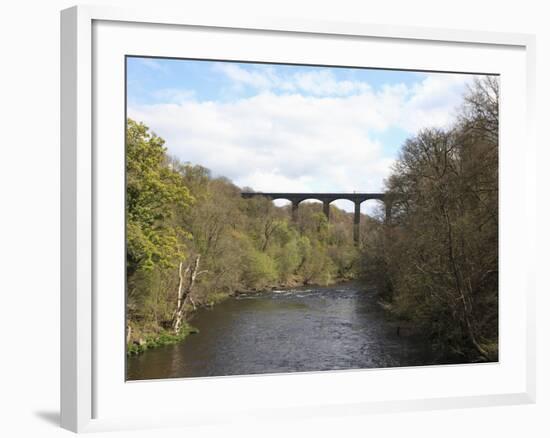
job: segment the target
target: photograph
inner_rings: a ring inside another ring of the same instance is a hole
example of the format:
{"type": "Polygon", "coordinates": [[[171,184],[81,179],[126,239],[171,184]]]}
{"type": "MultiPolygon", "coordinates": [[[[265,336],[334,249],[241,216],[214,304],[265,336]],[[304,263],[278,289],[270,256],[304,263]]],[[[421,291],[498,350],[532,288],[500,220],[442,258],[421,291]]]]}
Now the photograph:
{"type": "Polygon", "coordinates": [[[125,120],[119,120],[125,132],[125,185],[126,282],[125,299],[126,380],[189,378],[469,364],[499,362],[499,76],[468,72],[419,71],[346,66],[270,63],[249,61],[125,56],[125,120]]]}

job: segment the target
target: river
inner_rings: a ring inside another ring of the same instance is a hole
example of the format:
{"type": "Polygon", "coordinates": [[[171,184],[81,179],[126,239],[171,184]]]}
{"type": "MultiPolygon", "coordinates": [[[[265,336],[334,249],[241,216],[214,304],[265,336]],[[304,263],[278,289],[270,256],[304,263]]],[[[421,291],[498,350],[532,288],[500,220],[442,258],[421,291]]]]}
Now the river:
{"type": "Polygon", "coordinates": [[[376,291],[351,282],[325,287],[313,286],[245,294],[230,298],[213,307],[199,309],[190,323],[200,330],[198,334],[190,335],[181,343],[157,348],[127,359],[127,380],[136,380],[164,378],[215,376],[389,367],[423,365],[435,362],[428,342],[420,336],[408,334],[403,330],[398,333],[398,323],[389,319],[385,311],[379,306],[376,291]]]}

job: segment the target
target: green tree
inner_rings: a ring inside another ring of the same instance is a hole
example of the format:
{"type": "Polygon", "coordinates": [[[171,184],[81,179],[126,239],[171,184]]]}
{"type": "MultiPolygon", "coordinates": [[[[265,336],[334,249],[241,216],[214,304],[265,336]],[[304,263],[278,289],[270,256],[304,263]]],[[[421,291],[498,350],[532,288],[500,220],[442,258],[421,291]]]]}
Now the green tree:
{"type": "Polygon", "coordinates": [[[255,290],[260,290],[270,285],[278,277],[274,260],[268,255],[251,247],[245,254],[243,258],[243,281],[247,288],[255,290]]]}
{"type": "Polygon", "coordinates": [[[163,140],[150,132],[146,126],[128,119],[126,139],[126,204],[127,238],[127,269],[129,277],[140,269],[151,269],[156,265],[171,266],[176,259],[184,258],[182,238],[187,237],[187,233],[175,220],[176,212],[189,206],[193,201],[181,175],[169,165],[163,140]]]}

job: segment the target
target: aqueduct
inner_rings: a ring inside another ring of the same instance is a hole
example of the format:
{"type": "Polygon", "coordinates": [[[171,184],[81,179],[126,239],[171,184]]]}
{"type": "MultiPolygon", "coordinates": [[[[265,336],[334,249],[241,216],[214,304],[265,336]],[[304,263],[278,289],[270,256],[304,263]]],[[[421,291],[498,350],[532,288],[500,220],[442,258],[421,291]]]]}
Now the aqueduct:
{"type": "Polygon", "coordinates": [[[382,201],[385,205],[385,221],[389,221],[391,214],[391,205],[384,193],[291,193],[241,192],[242,198],[249,198],[262,196],[272,200],[282,199],[290,201],[292,205],[292,212],[294,218],[300,202],[309,199],[320,200],[323,204],[323,211],[330,222],[330,203],[334,201],[342,199],[351,201],[355,204],[354,213],[354,225],[353,234],[355,243],[359,243],[360,223],[360,207],[362,202],[373,199],[382,201]]]}

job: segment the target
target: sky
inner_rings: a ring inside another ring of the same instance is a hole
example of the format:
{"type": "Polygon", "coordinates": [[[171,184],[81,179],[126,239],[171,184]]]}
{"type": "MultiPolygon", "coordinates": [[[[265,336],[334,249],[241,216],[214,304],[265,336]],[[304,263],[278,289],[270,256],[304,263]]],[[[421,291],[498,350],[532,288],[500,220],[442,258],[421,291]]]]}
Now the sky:
{"type": "MultiPolygon", "coordinates": [[[[447,126],[453,121],[464,94],[475,75],[348,68],[129,57],[127,61],[127,116],[147,125],[154,133],[165,139],[168,153],[183,161],[208,167],[214,176],[225,176],[239,186],[266,192],[383,192],[384,183],[404,141],[422,128],[447,126]]],[[[353,204],[349,201],[335,201],[338,207],[352,212],[353,204]]],[[[366,201],[362,207],[362,211],[371,211],[368,203],[377,201],[366,201]]]]}

